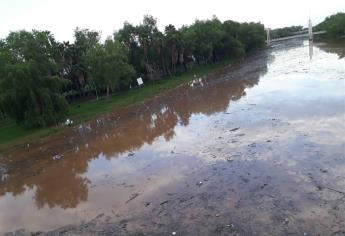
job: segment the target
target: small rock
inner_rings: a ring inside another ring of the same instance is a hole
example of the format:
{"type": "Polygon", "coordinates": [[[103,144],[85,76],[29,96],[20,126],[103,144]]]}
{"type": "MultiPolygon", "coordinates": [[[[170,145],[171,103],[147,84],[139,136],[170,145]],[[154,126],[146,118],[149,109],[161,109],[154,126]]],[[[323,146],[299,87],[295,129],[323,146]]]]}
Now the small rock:
{"type": "Polygon", "coordinates": [[[172,232],[172,235],[176,235],[176,232],[172,232]]]}
{"type": "Polygon", "coordinates": [[[196,185],[200,187],[203,183],[202,181],[199,181],[196,185]]]}
{"type": "Polygon", "coordinates": [[[220,214],[217,214],[214,216],[219,217],[220,217],[220,214]]]}
{"type": "Polygon", "coordinates": [[[135,153],[129,153],[128,155],[129,157],[134,156],[135,153]]]}

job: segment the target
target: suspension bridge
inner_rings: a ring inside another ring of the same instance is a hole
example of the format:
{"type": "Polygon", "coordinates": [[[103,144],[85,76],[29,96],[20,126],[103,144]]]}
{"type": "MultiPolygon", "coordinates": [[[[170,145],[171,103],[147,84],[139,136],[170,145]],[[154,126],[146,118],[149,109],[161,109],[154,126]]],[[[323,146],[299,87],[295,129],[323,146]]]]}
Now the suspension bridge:
{"type": "Polygon", "coordinates": [[[267,38],[266,41],[267,45],[269,45],[274,42],[277,42],[291,39],[298,38],[304,38],[308,37],[310,39],[308,40],[313,40],[313,36],[316,35],[324,34],[327,32],[325,31],[321,31],[313,32],[312,23],[310,19],[309,20],[308,29],[306,30],[293,33],[292,34],[291,36],[277,38],[271,39],[270,33],[270,29],[268,28],[265,29],[267,34],[267,38]]]}

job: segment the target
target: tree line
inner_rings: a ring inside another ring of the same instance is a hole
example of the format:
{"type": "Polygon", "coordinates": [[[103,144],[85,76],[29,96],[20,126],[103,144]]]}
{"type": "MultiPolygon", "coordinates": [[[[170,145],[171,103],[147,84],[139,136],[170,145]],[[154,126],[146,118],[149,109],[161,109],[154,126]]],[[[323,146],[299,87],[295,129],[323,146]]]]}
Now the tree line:
{"type": "Polygon", "coordinates": [[[136,78],[142,77],[145,82],[155,81],[163,78],[178,75],[195,67],[224,60],[241,60],[249,53],[265,45],[265,35],[264,26],[260,23],[241,23],[229,20],[222,22],[215,17],[208,20],[197,20],[191,25],[182,27],[178,29],[173,25],[166,26],[163,32],[158,29],[156,19],[151,16],[145,16],[141,24],[135,25],[125,22],[122,28],[102,42],[100,40],[101,35],[99,31],[76,28],[74,32],[74,42],[58,42],[51,32],[34,30],[28,31],[23,30],[10,33],[5,39],[0,40],[0,118],[12,118],[18,123],[28,127],[37,127],[57,124],[67,115],[69,103],[86,98],[94,98],[102,96],[110,96],[113,92],[127,90],[136,85],[136,78]]]}
{"type": "Polygon", "coordinates": [[[304,30],[303,26],[289,26],[291,27],[277,28],[270,31],[270,35],[272,39],[285,37],[290,36],[292,36],[299,33],[300,32],[304,30]]]}
{"type": "MultiPolygon", "coordinates": [[[[343,37],[345,37],[345,13],[339,12],[339,13],[326,17],[325,20],[314,27],[313,28],[314,31],[326,31],[326,38],[333,39],[343,37]]],[[[303,26],[290,26],[288,27],[272,29],[270,32],[271,39],[292,36],[296,34],[298,34],[302,31],[306,31],[309,29],[307,28],[303,28],[303,26]]]]}
{"type": "Polygon", "coordinates": [[[322,22],[316,26],[315,26],[314,30],[318,31],[325,30],[326,32],[326,37],[329,38],[336,38],[345,37],[345,13],[341,12],[337,13],[328,17],[322,22]]]}

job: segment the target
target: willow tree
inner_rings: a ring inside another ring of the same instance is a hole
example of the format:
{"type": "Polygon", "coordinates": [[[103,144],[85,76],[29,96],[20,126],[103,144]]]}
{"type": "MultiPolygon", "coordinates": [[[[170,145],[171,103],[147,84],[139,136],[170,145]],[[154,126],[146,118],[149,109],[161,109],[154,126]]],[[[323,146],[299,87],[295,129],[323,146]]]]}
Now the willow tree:
{"type": "Polygon", "coordinates": [[[68,82],[57,75],[57,66],[55,62],[57,50],[57,44],[49,31],[33,31],[31,32],[23,31],[12,32],[6,39],[1,49],[0,55],[7,57],[7,60],[0,63],[0,80],[1,108],[8,116],[29,127],[34,127],[45,126],[58,123],[64,116],[67,113],[68,105],[65,99],[61,94],[61,89],[68,82]]]}

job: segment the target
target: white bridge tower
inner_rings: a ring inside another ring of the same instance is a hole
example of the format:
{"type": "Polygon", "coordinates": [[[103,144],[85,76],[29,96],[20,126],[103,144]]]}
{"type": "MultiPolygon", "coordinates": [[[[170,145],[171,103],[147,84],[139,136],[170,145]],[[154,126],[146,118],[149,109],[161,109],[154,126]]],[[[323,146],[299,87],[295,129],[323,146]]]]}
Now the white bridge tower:
{"type": "Polygon", "coordinates": [[[271,38],[270,37],[270,28],[266,28],[266,30],[265,28],[267,36],[266,43],[268,45],[270,45],[271,38]]]}
{"type": "Polygon", "coordinates": [[[313,40],[313,32],[311,19],[309,19],[308,31],[309,35],[309,39],[310,41],[313,40]]]}

